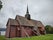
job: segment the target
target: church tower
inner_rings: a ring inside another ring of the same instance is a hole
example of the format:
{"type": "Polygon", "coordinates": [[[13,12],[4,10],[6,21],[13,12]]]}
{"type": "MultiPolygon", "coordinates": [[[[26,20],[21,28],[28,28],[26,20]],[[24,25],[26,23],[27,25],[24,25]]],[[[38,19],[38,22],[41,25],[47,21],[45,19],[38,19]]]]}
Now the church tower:
{"type": "Polygon", "coordinates": [[[29,20],[31,19],[28,9],[28,5],[27,8],[27,9],[25,17],[26,18],[29,20]]]}

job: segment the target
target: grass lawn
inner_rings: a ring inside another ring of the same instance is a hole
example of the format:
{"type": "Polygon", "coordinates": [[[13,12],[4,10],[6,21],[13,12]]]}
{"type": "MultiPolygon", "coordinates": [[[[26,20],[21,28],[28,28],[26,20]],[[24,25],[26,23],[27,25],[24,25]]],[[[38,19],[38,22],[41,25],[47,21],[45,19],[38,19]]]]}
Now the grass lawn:
{"type": "Polygon", "coordinates": [[[5,36],[0,36],[0,40],[5,40],[5,36]]]}
{"type": "MultiPolygon", "coordinates": [[[[47,34],[45,35],[37,36],[33,36],[29,38],[25,37],[27,38],[11,38],[7,40],[53,40],[53,34],[47,34]]],[[[5,40],[5,37],[4,36],[0,36],[0,40],[5,40]]]]}

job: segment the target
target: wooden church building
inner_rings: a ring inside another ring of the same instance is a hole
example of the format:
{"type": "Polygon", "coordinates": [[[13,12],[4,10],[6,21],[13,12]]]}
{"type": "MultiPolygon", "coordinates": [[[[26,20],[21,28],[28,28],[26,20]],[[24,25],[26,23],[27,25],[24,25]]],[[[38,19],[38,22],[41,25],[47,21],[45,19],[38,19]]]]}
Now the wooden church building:
{"type": "Polygon", "coordinates": [[[17,15],[16,15],[15,19],[13,19],[9,18],[7,23],[6,26],[6,35],[4,35],[8,38],[19,37],[27,37],[39,35],[44,35],[45,33],[45,28],[41,21],[39,21],[31,19],[31,17],[28,10],[28,6],[27,8],[27,11],[25,17],[24,17],[17,15]]]}

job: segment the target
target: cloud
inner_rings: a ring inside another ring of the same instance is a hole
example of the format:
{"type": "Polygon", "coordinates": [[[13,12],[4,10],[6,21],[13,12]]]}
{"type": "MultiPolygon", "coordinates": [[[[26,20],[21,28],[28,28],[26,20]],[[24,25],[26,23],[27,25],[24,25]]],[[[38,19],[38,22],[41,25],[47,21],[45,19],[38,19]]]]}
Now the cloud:
{"type": "Polygon", "coordinates": [[[26,13],[27,5],[28,3],[29,13],[31,14],[31,18],[37,20],[41,21],[44,25],[51,24],[49,25],[53,25],[53,0],[26,0],[28,1],[24,0],[1,0],[2,2],[3,7],[0,13],[0,24],[1,26],[0,27],[6,27],[6,25],[8,18],[15,18],[16,15],[19,15],[24,16],[26,13]]]}

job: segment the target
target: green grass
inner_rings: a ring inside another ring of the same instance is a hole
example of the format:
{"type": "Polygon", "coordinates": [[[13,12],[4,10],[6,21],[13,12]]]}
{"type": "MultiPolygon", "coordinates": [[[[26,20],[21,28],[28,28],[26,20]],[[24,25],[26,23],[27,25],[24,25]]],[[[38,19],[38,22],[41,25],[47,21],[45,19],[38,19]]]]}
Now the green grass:
{"type": "MultiPolygon", "coordinates": [[[[37,36],[33,36],[29,38],[25,37],[26,38],[11,38],[7,40],[53,40],[53,34],[47,34],[45,35],[37,36]]],[[[0,39],[1,40],[4,40],[6,38],[2,36],[0,37],[3,39],[0,39]]]]}
{"type": "Polygon", "coordinates": [[[0,36],[0,40],[5,40],[5,37],[4,36],[0,36]]]}

